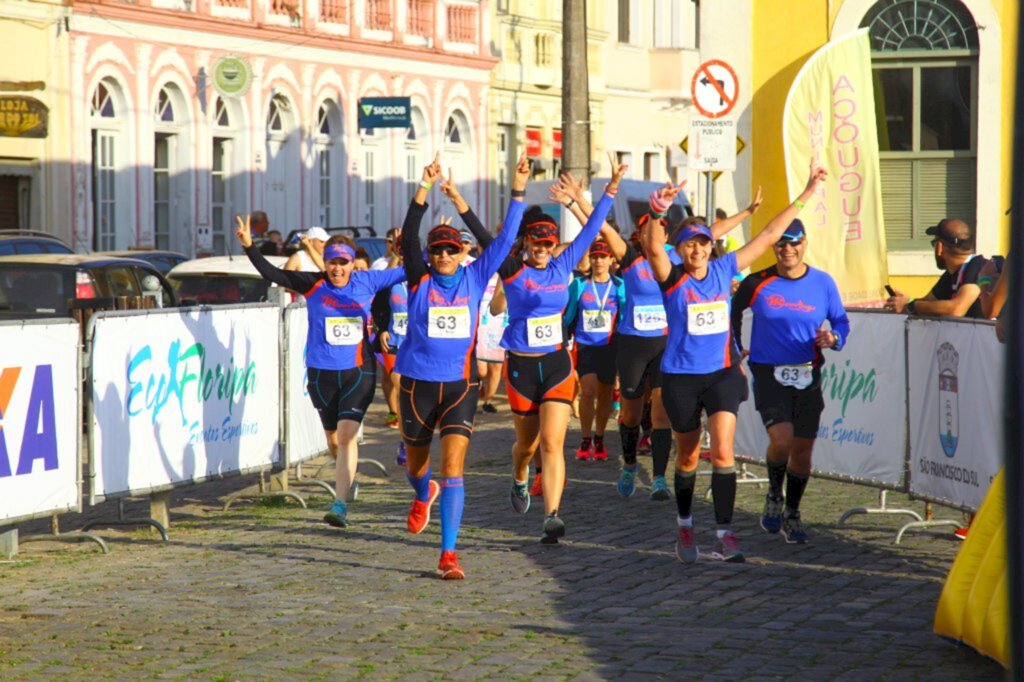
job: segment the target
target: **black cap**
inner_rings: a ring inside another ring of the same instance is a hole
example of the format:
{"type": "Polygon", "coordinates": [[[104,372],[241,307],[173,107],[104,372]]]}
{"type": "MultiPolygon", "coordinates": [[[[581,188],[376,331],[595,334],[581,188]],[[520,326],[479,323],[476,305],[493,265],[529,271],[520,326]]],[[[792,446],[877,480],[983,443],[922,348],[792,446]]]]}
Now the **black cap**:
{"type": "Polygon", "coordinates": [[[974,242],[974,237],[973,230],[964,221],[953,218],[948,218],[942,220],[937,224],[926,229],[926,234],[936,238],[951,246],[968,249],[973,248],[974,242]]]}

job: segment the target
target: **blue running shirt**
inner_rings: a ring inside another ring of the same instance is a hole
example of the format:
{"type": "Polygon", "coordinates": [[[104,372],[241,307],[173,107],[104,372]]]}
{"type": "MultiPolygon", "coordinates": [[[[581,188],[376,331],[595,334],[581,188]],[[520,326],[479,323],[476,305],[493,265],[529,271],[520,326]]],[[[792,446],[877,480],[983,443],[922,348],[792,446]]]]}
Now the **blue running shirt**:
{"type": "Polygon", "coordinates": [[[575,327],[572,333],[577,344],[587,346],[605,346],[610,343],[615,329],[619,307],[618,293],[615,278],[609,277],[608,281],[601,283],[596,282],[589,278],[577,279],[573,284],[574,292],[578,287],[579,293],[575,327]]]}
{"type": "Polygon", "coordinates": [[[502,337],[501,346],[511,351],[540,354],[561,349],[563,342],[563,314],[568,301],[567,289],[574,268],[596,237],[615,199],[605,193],[600,200],[580,233],[558,257],[551,259],[547,267],[540,269],[532,267],[514,255],[505,260],[499,272],[503,280],[508,306],[509,322],[502,337]]]}
{"type": "Polygon", "coordinates": [[[624,281],[626,296],[617,332],[623,335],[647,337],[658,337],[668,334],[662,294],[648,261],[633,244],[627,242],[625,254],[619,262],[620,268],[619,275],[624,281]]]}
{"type": "Polygon", "coordinates": [[[815,342],[818,328],[828,319],[832,330],[839,338],[835,350],[840,350],[847,341],[850,325],[837,286],[829,274],[809,266],[805,274],[795,280],[778,276],[776,265],[752,274],[743,280],[734,299],[731,312],[733,332],[738,342],[741,338],[743,310],[750,306],[753,316],[750,349],[750,362],[776,366],[801,364],[813,362],[816,367],[822,365],[823,357],[815,342]]]}
{"type": "Polygon", "coordinates": [[[739,360],[738,346],[732,337],[730,322],[730,297],[732,276],[738,273],[735,252],[709,262],[705,278],[699,280],[689,275],[681,265],[674,265],[667,280],[661,283],[668,320],[668,336],[661,366],[662,372],[673,374],[708,374],[737,364],[739,360]]]}
{"type": "Polygon", "coordinates": [[[440,285],[420,254],[419,226],[428,206],[411,203],[402,230],[402,246],[405,256],[404,267],[408,276],[408,333],[397,354],[395,372],[421,381],[446,382],[477,378],[475,352],[480,304],[489,281],[508,254],[516,238],[522,216],[526,207],[522,201],[512,200],[509,205],[500,235],[487,245],[480,257],[457,272],[457,283],[449,288],[440,285]]]}
{"type": "Polygon", "coordinates": [[[388,288],[405,279],[405,272],[399,268],[371,271],[353,271],[347,285],[338,288],[330,284],[325,273],[312,273],[282,270],[270,264],[254,245],[244,251],[263,278],[300,293],[306,298],[308,322],[306,367],[330,370],[345,370],[363,365],[364,353],[368,341],[371,301],[379,290],[388,288]]]}

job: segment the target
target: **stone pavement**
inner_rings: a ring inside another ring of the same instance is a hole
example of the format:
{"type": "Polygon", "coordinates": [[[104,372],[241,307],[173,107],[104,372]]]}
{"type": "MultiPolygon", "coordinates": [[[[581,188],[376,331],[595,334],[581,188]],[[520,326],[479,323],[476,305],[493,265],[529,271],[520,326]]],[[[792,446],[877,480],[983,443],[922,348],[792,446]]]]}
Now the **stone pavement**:
{"type": "MultiPolygon", "coordinates": [[[[308,511],[289,503],[241,501],[225,514],[219,508],[228,493],[255,485],[253,476],[182,489],[172,495],[171,543],[159,543],[148,530],[102,531],[113,551],[104,557],[90,546],[26,544],[15,562],[0,562],[0,679],[174,679],[201,680],[298,679],[663,679],[996,680],[1003,676],[1000,666],[931,634],[931,622],[942,582],[958,547],[949,533],[909,535],[898,548],[891,543],[902,517],[858,516],[842,528],[835,523],[845,509],[875,500],[874,489],[813,479],[803,512],[813,543],[799,548],[762,532],[757,525],[764,490],[741,485],[735,525],[749,560],[740,566],[707,560],[685,567],[674,558],[675,503],[648,501],[645,489],[624,500],[613,489],[618,463],[568,462],[569,486],[561,512],[567,523],[567,539],[553,547],[538,544],[543,505],[520,517],[508,507],[511,431],[506,404],[497,416],[480,415],[466,478],[467,501],[459,548],[469,579],[450,583],[435,579],[439,532],[436,518],[420,537],[406,534],[404,519],[412,494],[393,462],[395,433],[384,428],[379,404],[371,414],[363,453],[388,463],[391,479],[364,477],[359,500],[349,508],[354,525],[344,532],[319,523],[328,497],[312,485],[298,488],[312,502],[308,511]]],[[[711,505],[701,499],[695,510],[701,544],[713,542],[711,505]]],[[[84,517],[67,515],[64,528],[80,527],[84,517]]],[[[112,503],[86,514],[112,516],[112,503]]],[[[570,457],[577,433],[571,428],[566,453],[570,457]]],[[[146,501],[135,501],[128,510],[147,511],[146,501]]],[[[22,534],[46,524],[23,525],[22,534]]],[[[618,435],[609,435],[614,456],[618,435]]]]}

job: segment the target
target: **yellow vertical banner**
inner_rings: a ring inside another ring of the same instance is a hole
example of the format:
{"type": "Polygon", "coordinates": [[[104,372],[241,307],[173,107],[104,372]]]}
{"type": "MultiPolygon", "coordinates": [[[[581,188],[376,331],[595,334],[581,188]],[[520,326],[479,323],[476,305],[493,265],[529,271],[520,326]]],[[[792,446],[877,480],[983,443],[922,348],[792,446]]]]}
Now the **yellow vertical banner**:
{"type": "Polygon", "coordinates": [[[875,108],[868,31],[864,28],[822,46],[804,65],[796,77],[787,98],[783,116],[783,137],[787,178],[790,196],[796,197],[805,187],[810,159],[814,158],[827,169],[830,178],[799,214],[809,236],[805,259],[808,263],[830,273],[836,281],[845,305],[878,306],[886,296],[884,286],[888,279],[875,108]]]}

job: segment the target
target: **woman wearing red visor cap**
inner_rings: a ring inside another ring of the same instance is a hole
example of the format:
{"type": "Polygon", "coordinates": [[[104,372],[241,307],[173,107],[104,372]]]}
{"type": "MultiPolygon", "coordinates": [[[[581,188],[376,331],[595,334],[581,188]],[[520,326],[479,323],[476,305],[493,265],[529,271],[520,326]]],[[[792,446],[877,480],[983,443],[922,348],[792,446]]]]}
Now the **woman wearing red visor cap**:
{"type": "Polygon", "coordinates": [[[332,454],[336,457],[336,497],[324,519],[330,526],[347,527],[347,500],[358,462],[357,433],[374,395],[377,363],[368,337],[369,311],[374,294],[406,279],[402,268],[372,271],[354,271],[356,251],[340,236],[331,237],[324,246],[323,257],[326,271],[315,273],[282,270],[271,265],[253,244],[249,218],[238,217],[237,236],[251,262],[265,279],[303,294],[307,304],[308,325],[306,357],[309,395],[320,416],[332,454]]]}
{"type": "Polygon", "coordinates": [[[682,262],[674,266],[665,250],[664,215],[678,188],[664,188],[651,194],[651,225],[643,238],[654,277],[662,289],[669,327],[665,350],[661,364],[663,402],[672,425],[677,451],[674,479],[678,530],[676,552],[679,560],[690,564],[698,559],[691,510],[699,455],[701,412],[706,412],[710,439],[710,452],[713,469],[711,486],[721,559],[732,562],[745,561],[731,525],[736,493],[733,444],[738,407],[748,396],[748,384],[739,364],[739,349],[730,329],[731,279],[769,249],[779,238],[825,179],[826,170],[812,161],[808,181],[802,194],[741,249],[710,261],[714,234],[703,224],[690,224],[679,231],[674,248],[682,262]]]}
{"type": "MultiPolygon", "coordinates": [[[[426,259],[422,255],[418,228],[427,209],[426,200],[434,183],[443,182],[438,157],[424,169],[422,179],[407,213],[401,235],[404,266],[408,280],[408,332],[397,353],[396,372],[401,375],[399,399],[402,435],[407,449],[407,478],[416,493],[407,518],[407,529],[416,535],[424,530],[429,521],[432,502],[440,496],[441,554],[437,575],[446,580],[465,578],[455,549],[464,503],[463,473],[466,454],[473,429],[479,386],[475,349],[480,304],[488,283],[513,245],[523,213],[522,193],[529,176],[529,164],[524,153],[514,170],[512,196],[501,232],[472,263],[463,266],[464,252],[461,233],[449,224],[436,225],[427,235],[426,259]],[[439,481],[431,479],[430,448],[435,428],[440,432],[441,460],[439,481]]],[[[469,224],[476,220],[467,206],[462,218],[469,224]]]]}
{"type": "Polygon", "coordinates": [[[604,194],[580,233],[566,249],[555,258],[551,252],[558,243],[558,227],[552,219],[539,211],[524,216],[526,247],[525,261],[516,254],[507,258],[499,270],[508,303],[509,321],[500,344],[508,351],[505,372],[506,389],[514,416],[516,440],[513,450],[513,481],[510,492],[510,501],[515,512],[526,513],[531,503],[527,486],[528,464],[539,445],[543,467],[542,482],[546,516],[543,525],[542,543],[556,543],[565,532],[564,524],[557,514],[564,486],[565,468],[563,449],[575,384],[572,362],[563,342],[563,316],[568,300],[568,287],[573,269],[595,238],[612,204],[620,181],[628,167],[622,164],[616,171],[604,194]]]}

